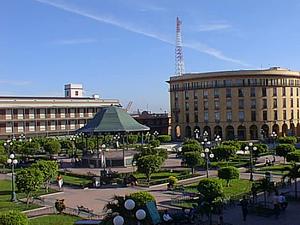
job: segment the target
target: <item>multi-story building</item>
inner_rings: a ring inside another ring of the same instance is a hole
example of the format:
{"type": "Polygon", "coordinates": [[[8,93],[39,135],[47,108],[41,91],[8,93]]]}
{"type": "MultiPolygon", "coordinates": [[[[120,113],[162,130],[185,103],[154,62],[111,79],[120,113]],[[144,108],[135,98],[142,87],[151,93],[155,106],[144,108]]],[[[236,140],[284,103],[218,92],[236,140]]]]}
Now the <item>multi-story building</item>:
{"type": "Polygon", "coordinates": [[[205,130],[212,139],[215,135],[219,135],[224,139],[234,139],[245,140],[253,139],[268,138],[272,132],[276,132],[279,136],[290,135],[296,135],[300,136],[300,117],[299,113],[300,83],[300,72],[296,71],[292,71],[278,67],[271,67],[273,68],[262,70],[250,70],[228,71],[200,73],[188,73],[181,76],[174,76],[169,79],[172,123],[172,137],[180,139],[188,137],[196,136],[196,133],[201,136],[205,130]]]}
{"type": "Polygon", "coordinates": [[[150,129],[150,133],[154,133],[156,130],[159,134],[164,135],[170,135],[171,127],[171,118],[170,114],[166,112],[164,113],[153,113],[145,111],[144,111],[141,113],[133,114],[132,117],[140,123],[149,127],[150,129]]]}
{"type": "Polygon", "coordinates": [[[31,136],[65,135],[85,125],[87,121],[91,119],[100,108],[104,106],[115,105],[119,105],[119,100],[113,99],[101,99],[96,94],[92,97],[83,97],[83,89],[81,84],[69,84],[65,86],[65,97],[8,97],[0,96],[0,139],[4,139],[8,138],[17,137],[22,134],[29,136],[31,136]]]}

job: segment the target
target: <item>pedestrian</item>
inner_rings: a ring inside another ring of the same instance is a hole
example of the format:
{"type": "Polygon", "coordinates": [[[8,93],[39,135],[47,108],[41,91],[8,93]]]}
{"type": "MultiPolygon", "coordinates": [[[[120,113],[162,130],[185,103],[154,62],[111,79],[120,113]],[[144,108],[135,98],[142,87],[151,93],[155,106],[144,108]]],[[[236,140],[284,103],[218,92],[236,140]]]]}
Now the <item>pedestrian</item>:
{"type": "Polygon", "coordinates": [[[286,198],[282,192],[281,192],[278,198],[279,200],[280,207],[282,211],[286,211],[285,210],[288,204],[286,200],[286,198]]]}
{"type": "Polygon", "coordinates": [[[246,221],[246,218],[248,214],[248,199],[247,201],[246,196],[243,196],[243,198],[240,202],[240,203],[242,210],[243,220],[246,221]]]}
{"type": "Polygon", "coordinates": [[[280,213],[280,208],[279,199],[279,195],[277,191],[276,191],[275,195],[273,197],[274,213],[276,218],[278,218],[278,217],[280,213]]]}
{"type": "Polygon", "coordinates": [[[61,190],[63,185],[63,180],[61,175],[58,175],[56,179],[58,183],[59,190],[61,190]]]}

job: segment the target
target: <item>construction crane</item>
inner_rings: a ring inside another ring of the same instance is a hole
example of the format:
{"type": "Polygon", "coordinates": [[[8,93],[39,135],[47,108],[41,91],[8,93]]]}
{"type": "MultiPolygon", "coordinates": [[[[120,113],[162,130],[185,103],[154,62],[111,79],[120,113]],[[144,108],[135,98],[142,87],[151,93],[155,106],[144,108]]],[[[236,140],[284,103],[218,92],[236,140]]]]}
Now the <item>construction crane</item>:
{"type": "Polygon", "coordinates": [[[125,110],[127,113],[129,111],[132,105],[133,101],[129,101],[129,102],[125,110]]]}
{"type": "Polygon", "coordinates": [[[177,16],[176,23],[176,40],[175,57],[175,73],[177,76],[181,76],[184,74],[185,70],[183,54],[183,49],[182,38],[181,29],[182,21],[177,16]]]}

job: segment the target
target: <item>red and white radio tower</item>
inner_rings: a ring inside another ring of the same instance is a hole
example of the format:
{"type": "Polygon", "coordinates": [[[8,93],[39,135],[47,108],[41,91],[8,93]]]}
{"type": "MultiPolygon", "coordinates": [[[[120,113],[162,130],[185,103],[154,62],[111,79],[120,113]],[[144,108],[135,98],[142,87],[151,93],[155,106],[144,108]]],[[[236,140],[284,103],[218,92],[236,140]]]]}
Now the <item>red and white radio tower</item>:
{"type": "Polygon", "coordinates": [[[181,25],[182,23],[178,17],[177,16],[176,25],[176,40],[175,57],[175,64],[176,70],[175,72],[177,76],[182,76],[184,73],[184,66],[183,51],[182,40],[181,29],[181,25]]]}

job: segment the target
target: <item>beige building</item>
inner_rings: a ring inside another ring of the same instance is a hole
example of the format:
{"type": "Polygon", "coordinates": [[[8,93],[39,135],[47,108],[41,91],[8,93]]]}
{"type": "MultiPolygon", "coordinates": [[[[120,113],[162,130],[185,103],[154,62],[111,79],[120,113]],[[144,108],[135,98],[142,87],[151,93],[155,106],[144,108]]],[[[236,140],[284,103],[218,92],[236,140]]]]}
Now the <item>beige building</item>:
{"type": "Polygon", "coordinates": [[[65,97],[10,97],[0,96],[0,139],[5,139],[15,137],[17,137],[23,133],[26,137],[31,136],[65,135],[85,125],[87,121],[91,119],[100,108],[104,106],[119,105],[119,100],[113,99],[101,99],[96,94],[92,97],[83,97],[83,89],[81,84],[69,84],[65,86],[65,97]]]}
{"type": "Polygon", "coordinates": [[[172,123],[172,136],[178,139],[195,136],[201,137],[205,130],[211,138],[219,134],[223,139],[238,139],[243,140],[269,138],[273,131],[280,135],[295,135],[300,136],[299,94],[300,90],[300,72],[276,67],[271,68],[263,70],[250,70],[228,71],[200,73],[188,73],[181,76],[174,76],[169,79],[172,123]]]}

